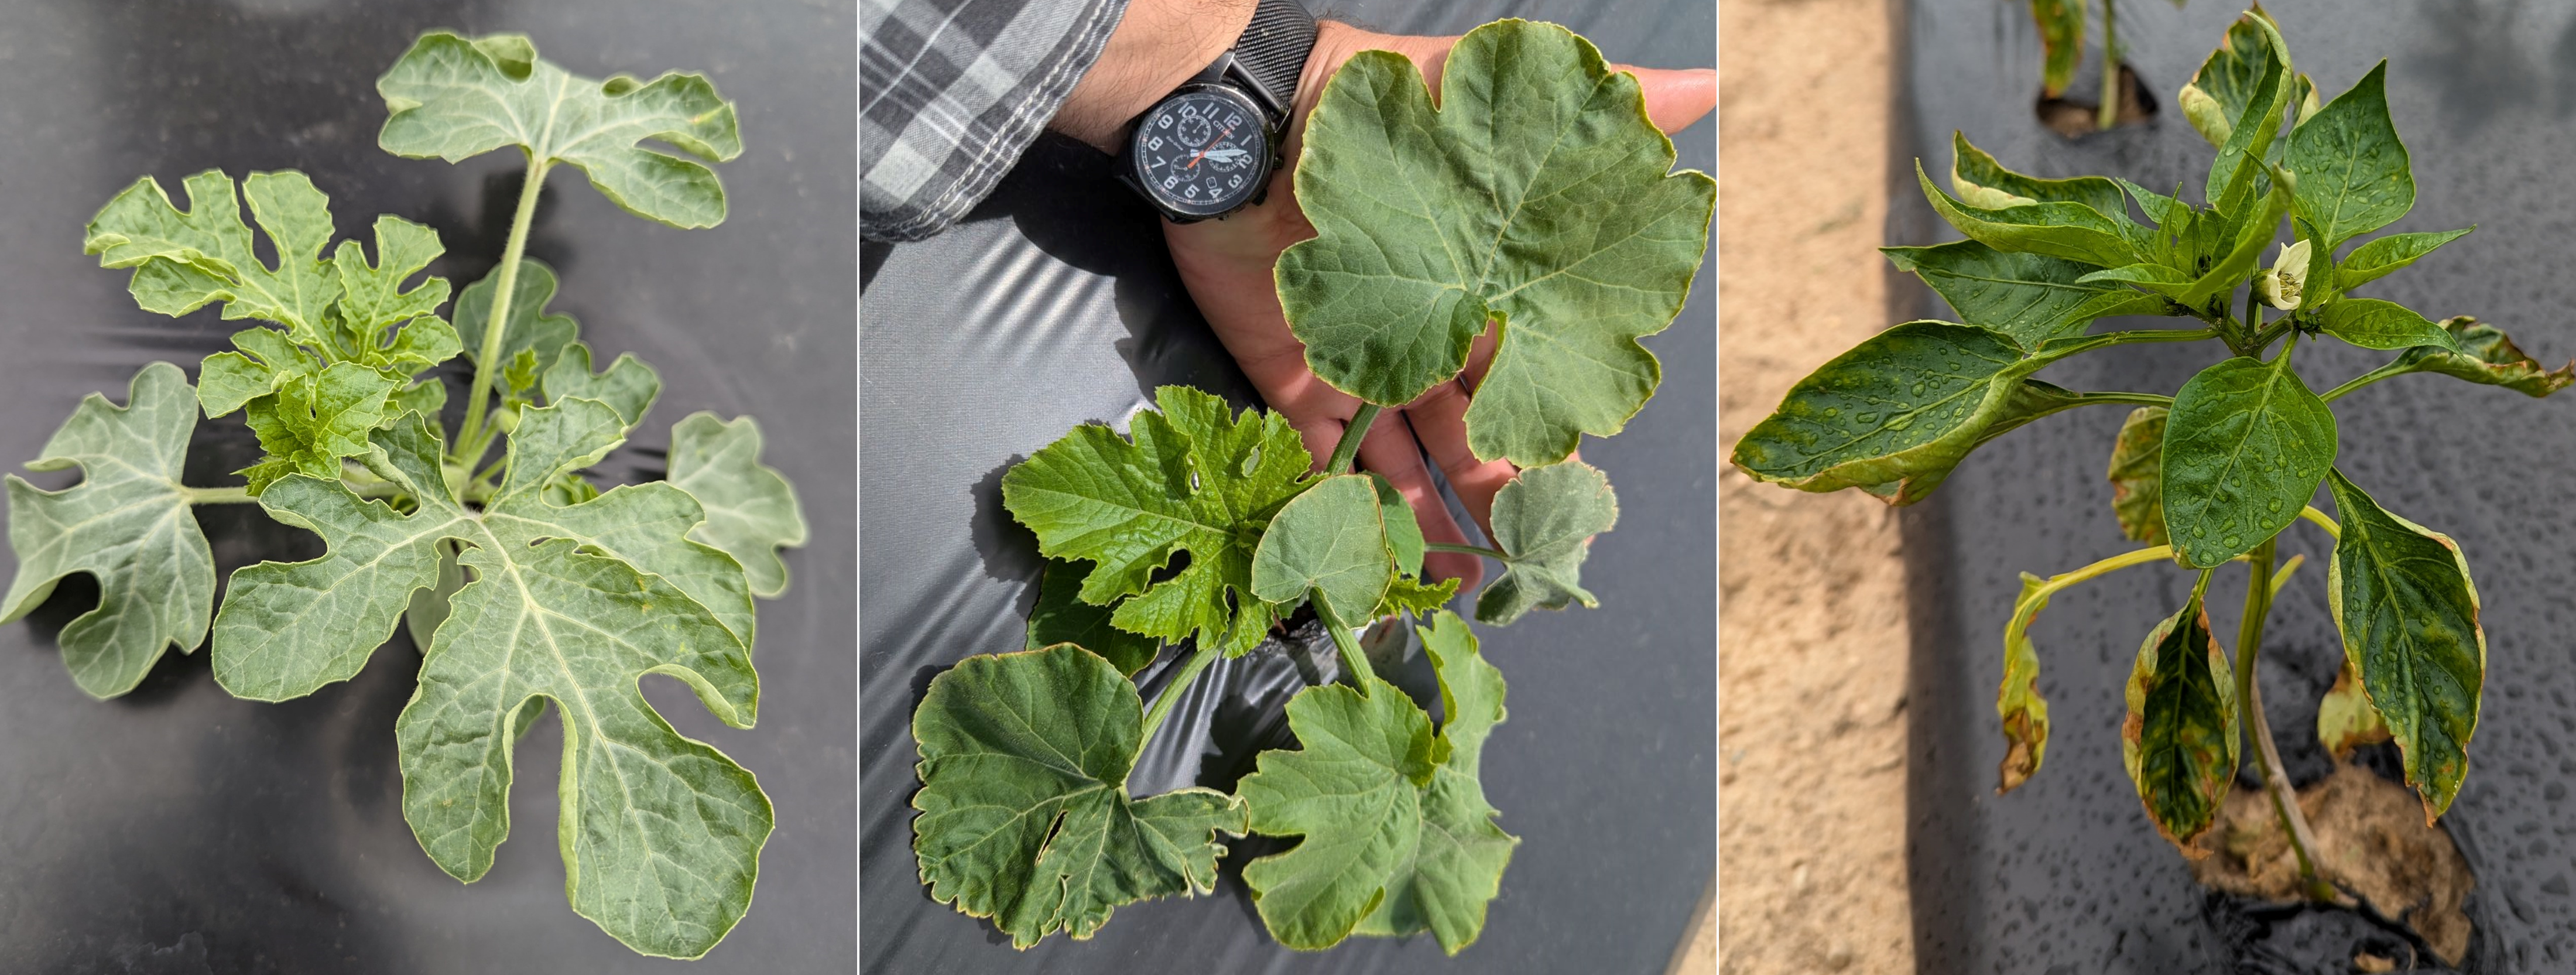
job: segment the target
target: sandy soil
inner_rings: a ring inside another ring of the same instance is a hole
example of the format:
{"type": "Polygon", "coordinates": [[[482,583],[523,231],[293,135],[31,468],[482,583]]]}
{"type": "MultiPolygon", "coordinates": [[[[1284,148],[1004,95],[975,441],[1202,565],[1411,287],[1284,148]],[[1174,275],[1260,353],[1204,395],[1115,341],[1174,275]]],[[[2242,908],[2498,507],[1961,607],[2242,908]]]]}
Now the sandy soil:
{"type": "MultiPolygon", "coordinates": [[[[1896,973],[1913,971],[1904,862],[1903,688],[1907,646],[1898,533],[1890,510],[1858,492],[1812,495],[1759,484],[1728,467],[1721,479],[1720,788],[1719,970],[1744,975],[1814,971],[1896,973]]],[[[1885,0],[1720,0],[1720,425],[1723,450],[1778,402],[1791,383],[1887,324],[1881,260],[1888,103],[1889,20],[1885,0]]]]}

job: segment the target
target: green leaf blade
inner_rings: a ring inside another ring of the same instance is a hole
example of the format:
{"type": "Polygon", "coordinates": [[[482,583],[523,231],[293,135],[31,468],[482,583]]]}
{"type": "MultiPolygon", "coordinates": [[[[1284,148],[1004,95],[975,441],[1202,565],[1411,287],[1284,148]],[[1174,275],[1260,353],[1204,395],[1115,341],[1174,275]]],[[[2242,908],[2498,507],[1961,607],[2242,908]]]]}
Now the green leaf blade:
{"type": "Polygon", "coordinates": [[[2467,746],[2476,729],[2486,665],[2486,641],[2480,620],[2480,601],[2457,542],[2390,513],[2336,469],[2328,480],[2342,524],[2329,577],[2330,605],[2343,638],[2347,658],[2403,754],[2406,778],[2421,796],[2428,825],[2446,811],[2468,772],[2467,746]]]}
{"type": "Polygon", "coordinates": [[[1113,665],[1078,646],[1061,645],[1041,650],[969,658],[935,678],[912,722],[923,788],[914,796],[914,850],[932,898],[971,916],[990,918],[1023,949],[1058,931],[1086,940],[1125,903],[1174,894],[1197,895],[1214,890],[1220,835],[1246,833],[1243,800],[1196,787],[1139,800],[1130,797],[1124,784],[1142,745],[1143,702],[1113,665]]]}
{"type": "Polygon", "coordinates": [[[1062,644],[1077,645],[1107,660],[1124,675],[1131,677],[1153,662],[1161,650],[1161,640],[1125,632],[1112,625],[1110,608],[1084,603],[1078,595],[1085,568],[1073,563],[1049,560],[1041,578],[1038,597],[1028,621],[1023,649],[1038,650],[1062,644]]]}
{"type": "Polygon", "coordinates": [[[2378,299],[2347,298],[2331,302],[2320,314],[2319,323],[2324,332],[2359,347],[2386,350],[2430,346],[2456,352],[2460,351],[2457,341],[2447,330],[2404,306],[2378,299]]]}
{"type": "Polygon", "coordinates": [[[2372,239],[2355,248],[2335,271],[2334,282],[2337,290],[2347,290],[2409,266],[2440,247],[2473,231],[2474,227],[2454,231],[2394,234],[2372,239]]]}
{"type": "Polygon", "coordinates": [[[705,523],[689,531],[689,537],[726,553],[741,565],[752,595],[773,599],[786,591],[790,575],[777,550],[803,546],[809,534],[794,487],[779,471],[761,462],[764,438],[756,420],[747,416],[726,422],[705,411],[685,417],[672,428],[669,456],[669,482],[695,498],[705,512],[705,523]]]}
{"type": "Polygon", "coordinates": [[[1412,62],[1390,52],[1362,52],[1336,72],[1311,117],[1296,175],[1298,199],[1319,235],[1284,252],[1276,273],[1283,309],[1318,376],[1368,402],[1400,406],[1463,369],[1471,344],[1493,318],[1501,321],[1497,351],[1467,415],[1470,445],[1478,456],[1532,466],[1564,458],[1584,434],[1612,435],[1641,407],[1660,381],[1660,366],[1638,341],[1672,323],[1704,254],[1715,186],[1704,173],[1674,173],[1672,144],[1648,121],[1634,76],[1611,71],[1591,44],[1555,25],[1506,20],[1472,30],[1450,51],[1438,110],[1412,62]]]}
{"type": "Polygon", "coordinates": [[[2328,251],[2338,249],[2349,239],[2394,223],[2411,209],[2416,193],[2408,154],[2393,125],[2385,96],[2385,59],[2345,92],[2291,132],[2284,165],[2298,175],[2297,214],[2317,227],[2328,251]]]}
{"type": "Polygon", "coordinates": [[[1497,492],[1490,512],[1495,542],[1505,554],[1505,573],[1480,592],[1475,611],[1479,622],[1508,626],[1532,609],[1558,610],[1577,602],[1589,609],[1597,606],[1597,599],[1580,585],[1580,570],[1589,553],[1590,538],[1615,528],[1619,512],[1616,495],[1604,473],[1577,460],[1523,470],[1497,492]]]}
{"type": "Polygon", "coordinates": [[[99,605],[68,623],[55,639],[76,685],[95,698],[116,697],[136,687],[170,645],[190,653],[207,635],[216,582],[212,552],[193,516],[180,477],[198,408],[194,392],[177,366],[154,362],[135,375],[125,407],[115,406],[95,392],[84,399],[28,467],[42,471],[79,467],[83,482],[58,492],[45,492],[12,474],[4,478],[8,498],[10,543],[19,567],[0,603],[0,623],[17,620],[44,602],[62,577],[85,572],[98,580],[99,605]]]}
{"type": "Polygon", "coordinates": [[[715,226],[726,216],[725,194],[714,171],[697,160],[723,163],[741,152],[735,109],[702,75],[671,73],[641,86],[623,78],[603,82],[577,77],[540,58],[523,35],[498,35],[477,41],[439,30],[423,35],[376,84],[390,113],[379,136],[379,147],[397,155],[457,162],[509,144],[524,147],[535,160],[579,166],[604,196],[632,214],[684,229],[715,226]],[[697,161],[640,147],[647,139],[664,141],[697,161]]]}
{"type": "Polygon", "coordinates": [[[2337,430],[2331,410],[2289,368],[2286,350],[2269,363],[2237,356],[2205,369],[2181,388],[2169,413],[2160,461],[2165,523],[2173,544],[2189,566],[2210,569],[2261,544],[2294,520],[2322,482],[2338,451],[2337,430]]]}
{"type": "Polygon", "coordinates": [[[1396,575],[1375,483],[1366,475],[1343,475],[1325,479],[1286,503],[1260,538],[1252,562],[1252,591],[1259,599],[1278,604],[1292,603],[1309,592],[1320,593],[1326,604],[1348,619],[1375,608],[1396,575]]]}
{"type": "Polygon", "coordinates": [[[2001,331],[2029,349],[2049,340],[2080,333],[2085,325],[2098,318],[2125,315],[2161,314],[2167,304],[2157,296],[2137,293],[2112,282],[2085,278],[2099,270],[2094,266],[2038,254],[2008,253],[1971,240],[1929,247],[1886,247],[1881,249],[1900,270],[1915,273],[1957,312],[1962,322],[2001,331]]]}
{"type": "Polygon", "coordinates": [[[1780,407],[1740,438],[1731,462],[1758,479],[1809,491],[1893,485],[1888,492],[1913,499],[1929,493],[1930,485],[1908,486],[1907,481],[1939,481],[1982,441],[1990,427],[2011,421],[2024,352],[2010,337],[1991,330],[1942,322],[1909,322],[1881,332],[1823,366],[1791,388],[1780,407]]]}

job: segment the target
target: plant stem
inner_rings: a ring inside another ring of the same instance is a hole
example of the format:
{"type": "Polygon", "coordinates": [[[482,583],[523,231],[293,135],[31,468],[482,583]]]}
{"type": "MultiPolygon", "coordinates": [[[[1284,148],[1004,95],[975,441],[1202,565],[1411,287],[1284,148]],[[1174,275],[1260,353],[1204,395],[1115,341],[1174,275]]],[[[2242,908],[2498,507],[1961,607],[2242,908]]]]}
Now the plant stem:
{"type": "Polygon", "coordinates": [[[2322,879],[2312,852],[2317,845],[2293,789],[2282,770],[2280,757],[2262,708],[2256,670],[2262,636],[2275,589],[2272,578],[2278,536],[2264,541],[2252,554],[2251,569],[2241,624],[2235,676],[2242,723],[2255,739],[2261,772],[2273,805],[2298,862],[2302,880],[2311,898],[2333,902],[2341,897],[2334,887],[2322,879]]]}
{"type": "Polygon", "coordinates": [[[230,487],[194,487],[180,486],[178,490],[190,505],[256,503],[258,498],[250,494],[246,486],[230,487]]]}
{"type": "Polygon", "coordinates": [[[2321,399],[2329,402],[2364,387],[2389,378],[2418,371],[2417,367],[2401,357],[2378,368],[2347,381],[2321,395],[2321,399]]]}
{"type": "Polygon", "coordinates": [[[2340,538],[2340,531],[2338,523],[2333,519],[2312,506],[2305,506],[2299,516],[2315,524],[2339,542],[2340,538]]]}
{"type": "Polygon", "coordinates": [[[1194,649],[1191,655],[1167,684],[1144,719],[1143,732],[1140,742],[1150,742],[1177,702],[1219,653],[1214,647],[1202,646],[1194,649]]]}
{"type": "Polygon", "coordinates": [[[1424,546],[1426,551],[1455,553],[1475,555],[1506,561],[1510,561],[1510,556],[1498,549],[1464,544],[1425,541],[1424,546]]]}
{"type": "MultiPolygon", "coordinates": [[[[515,292],[517,274],[548,165],[532,152],[502,258],[467,403],[467,413],[457,441],[459,445],[479,444],[488,449],[488,440],[483,439],[488,399],[492,389],[492,377],[504,367],[500,360],[515,292]]],[[[457,459],[470,464],[478,458],[459,454],[457,459]]]]}
{"type": "Polygon", "coordinates": [[[2099,105],[2097,109],[2097,130],[2107,131],[2115,127],[2118,120],[2119,68],[2120,64],[2115,25],[2115,6],[2113,0],[2102,0],[2103,16],[2103,62],[2099,105]]]}
{"type": "Polygon", "coordinates": [[[1319,619],[1328,630],[1335,644],[1341,664],[1352,684],[1360,689],[1364,695],[1368,692],[1367,678],[1373,676],[1374,672],[1351,632],[1326,601],[1320,589],[1309,589],[1309,600],[1316,610],[1319,619]]]}
{"type": "Polygon", "coordinates": [[[1357,412],[1349,421],[1330,458],[1326,471],[1327,475],[1338,475],[1350,472],[1358,449],[1382,408],[1378,404],[1363,402],[1357,412]]]}
{"type": "Polygon", "coordinates": [[[2090,392],[2079,394],[2075,405],[2090,405],[2123,403],[2162,406],[2170,406],[2173,401],[2172,397],[2153,394],[2112,391],[2090,392]]]}

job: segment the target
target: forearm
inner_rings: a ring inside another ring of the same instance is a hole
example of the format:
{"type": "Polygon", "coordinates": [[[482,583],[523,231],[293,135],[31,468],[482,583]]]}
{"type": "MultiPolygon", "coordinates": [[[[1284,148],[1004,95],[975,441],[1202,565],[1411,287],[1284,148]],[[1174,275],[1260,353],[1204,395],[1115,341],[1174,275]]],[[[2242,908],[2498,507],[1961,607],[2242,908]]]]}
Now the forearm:
{"type": "Polygon", "coordinates": [[[1257,0],[1130,0],[1125,14],[1090,71],[1083,76],[1048,127],[1113,154],[1121,128],[1227,51],[1250,23],[1257,0]]]}

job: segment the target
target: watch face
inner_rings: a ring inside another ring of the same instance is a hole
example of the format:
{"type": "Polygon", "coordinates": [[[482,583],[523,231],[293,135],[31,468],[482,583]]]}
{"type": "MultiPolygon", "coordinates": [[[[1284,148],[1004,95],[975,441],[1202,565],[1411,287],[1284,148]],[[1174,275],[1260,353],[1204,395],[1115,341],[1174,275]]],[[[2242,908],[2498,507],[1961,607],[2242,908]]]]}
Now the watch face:
{"type": "Polygon", "coordinates": [[[1132,149],[1138,183],[1169,209],[1196,217],[1227,213],[1256,196],[1269,174],[1272,151],[1261,112],[1244,96],[1222,88],[1207,87],[1186,90],[1160,103],[1139,122],[1132,149]]]}

